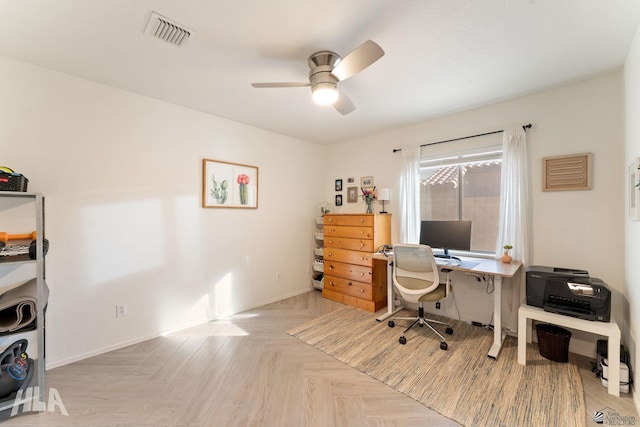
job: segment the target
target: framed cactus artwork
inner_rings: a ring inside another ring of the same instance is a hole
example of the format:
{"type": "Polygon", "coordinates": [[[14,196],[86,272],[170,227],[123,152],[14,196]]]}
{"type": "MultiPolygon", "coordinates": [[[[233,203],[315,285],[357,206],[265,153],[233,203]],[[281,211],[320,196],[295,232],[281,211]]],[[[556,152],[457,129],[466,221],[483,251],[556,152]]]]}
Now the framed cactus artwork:
{"type": "Polygon", "coordinates": [[[202,204],[203,208],[240,208],[257,209],[258,205],[258,167],[249,165],[209,159],[203,159],[203,185],[202,204]]]}

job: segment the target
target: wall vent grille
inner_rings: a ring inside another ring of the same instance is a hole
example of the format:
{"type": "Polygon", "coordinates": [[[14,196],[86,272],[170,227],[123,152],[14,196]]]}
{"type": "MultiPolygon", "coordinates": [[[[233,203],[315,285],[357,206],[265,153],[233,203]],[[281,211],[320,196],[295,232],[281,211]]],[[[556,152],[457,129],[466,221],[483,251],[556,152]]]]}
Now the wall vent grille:
{"type": "Polygon", "coordinates": [[[146,27],[144,33],[176,46],[181,46],[194,32],[181,25],[173,21],[154,12],[152,12],[146,27]]]}
{"type": "Polygon", "coordinates": [[[549,157],[543,159],[543,191],[590,190],[592,185],[591,180],[591,173],[592,153],[585,154],[549,157]]]}

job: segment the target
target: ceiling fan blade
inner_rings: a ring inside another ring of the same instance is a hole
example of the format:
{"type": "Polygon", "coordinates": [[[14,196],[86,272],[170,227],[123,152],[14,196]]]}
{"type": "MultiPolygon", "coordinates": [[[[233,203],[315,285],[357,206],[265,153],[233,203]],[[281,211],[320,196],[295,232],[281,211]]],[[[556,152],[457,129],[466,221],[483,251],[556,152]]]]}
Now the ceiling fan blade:
{"type": "Polygon", "coordinates": [[[381,58],[384,54],[383,49],[376,43],[370,40],[367,40],[343,58],[333,70],[332,74],[337,77],[340,81],[344,80],[360,72],[381,58]]]}
{"type": "Polygon", "coordinates": [[[355,110],[355,106],[351,100],[343,93],[339,91],[339,96],[336,102],[333,104],[335,109],[343,115],[348,114],[355,110]]]}
{"type": "Polygon", "coordinates": [[[280,82],[282,83],[274,82],[269,82],[265,83],[251,83],[252,87],[257,88],[273,88],[296,87],[306,87],[311,86],[309,82],[304,83],[302,82],[280,82]]]}

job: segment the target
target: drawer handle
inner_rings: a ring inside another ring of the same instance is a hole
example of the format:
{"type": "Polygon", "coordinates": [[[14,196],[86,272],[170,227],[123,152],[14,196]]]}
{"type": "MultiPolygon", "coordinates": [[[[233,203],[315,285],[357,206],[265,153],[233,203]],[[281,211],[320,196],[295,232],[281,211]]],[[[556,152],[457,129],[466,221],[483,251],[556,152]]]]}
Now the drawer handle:
{"type": "Polygon", "coordinates": [[[366,291],[364,289],[360,289],[360,292],[363,293],[366,291]]]}
{"type": "Polygon", "coordinates": [[[333,241],[331,240],[329,240],[329,244],[333,244],[333,241]]]}
{"type": "Polygon", "coordinates": [[[349,281],[348,286],[352,286],[352,282],[350,282],[349,281]]]}
{"type": "Polygon", "coordinates": [[[364,219],[362,217],[360,220],[361,223],[364,223],[364,219]]]}
{"type": "Polygon", "coordinates": [[[363,273],[361,273],[361,276],[365,276],[365,274],[363,273]]]}
{"type": "Polygon", "coordinates": [[[331,286],[335,286],[334,282],[330,281],[329,283],[331,286]]]}
{"type": "Polygon", "coordinates": [[[329,251],[328,256],[331,257],[332,255],[331,251],[330,253],[329,251]]]}
{"type": "Polygon", "coordinates": [[[329,265],[329,270],[333,270],[334,268],[334,266],[333,265],[329,265]]]}
{"type": "Polygon", "coordinates": [[[333,218],[327,218],[328,221],[326,222],[333,222],[333,218]]]}
{"type": "Polygon", "coordinates": [[[363,235],[364,235],[364,231],[360,231],[360,234],[363,235]]]}
{"type": "Polygon", "coordinates": [[[361,248],[365,246],[363,242],[361,240],[360,245],[361,248]]]}

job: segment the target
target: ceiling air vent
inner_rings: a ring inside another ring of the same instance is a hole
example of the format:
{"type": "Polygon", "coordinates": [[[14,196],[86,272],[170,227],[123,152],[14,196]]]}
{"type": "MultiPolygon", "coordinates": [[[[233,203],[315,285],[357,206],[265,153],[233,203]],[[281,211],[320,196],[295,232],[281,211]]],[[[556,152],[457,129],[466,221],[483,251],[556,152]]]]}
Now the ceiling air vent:
{"type": "Polygon", "coordinates": [[[176,46],[179,46],[187,40],[193,33],[192,31],[173,21],[154,12],[153,11],[146,27],[144,33],[176,46]]]}

